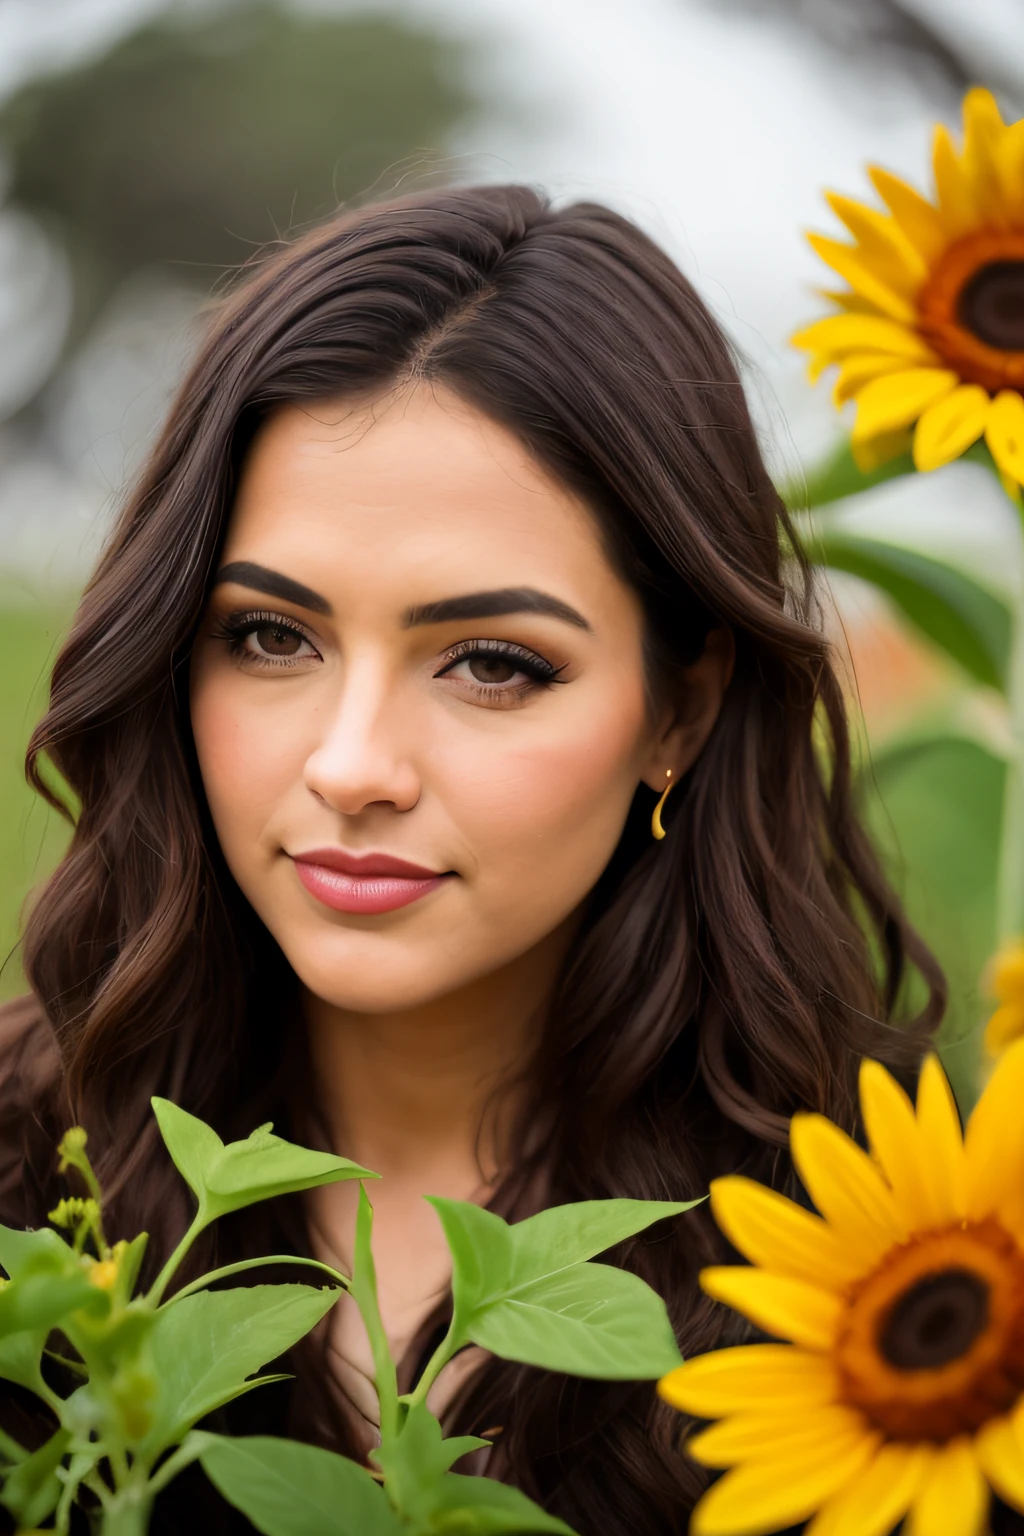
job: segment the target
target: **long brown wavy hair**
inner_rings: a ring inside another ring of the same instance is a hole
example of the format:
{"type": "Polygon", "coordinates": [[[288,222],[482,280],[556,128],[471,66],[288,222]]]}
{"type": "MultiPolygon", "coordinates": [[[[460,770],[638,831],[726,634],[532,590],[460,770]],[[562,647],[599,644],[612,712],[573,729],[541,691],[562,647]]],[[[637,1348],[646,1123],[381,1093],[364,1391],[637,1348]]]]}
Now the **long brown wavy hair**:
{"type": "MultiPolygon", "coordinates": [[[[208,817],[190,733],[185,672],[247,448],[261,422],[281,404],[368,395],[415,379],[437,382],[503,425],[594,509],[611,560],[643,601],[651,694],[678,694],[712,624],[735,636],[735,671],[707,747],[668,803],[666,842],[650,840],[651,792],[642,785],[554,993],[529,1106],[551,1199],[699,1196],[717,1173],[736,1170],[788,1188],[787,1118],[810,1107],[853,1127],[856,1063],[869,1053],[910,1074],[945,1001],[941,975],[888,886],[855,815],[845,705],[786,513],[763,464],[729,347],[695,291],[663,252],[625,218],[590,202],[558,208],[522,185],[423,193],[345,214],[262,257],[216,308],[210,328],[86,591],[53,672],[50,705],[29,746],[29,780],[75,821],[69,852],[35,902],[23,943],[31,995],[6,1009],[5,1085],[0,1103],[0,1198],[5,1221],[38,1224],[60,1191],[52,1142],[68,1122],[85,1124],[118,1231],[150,1230],[149,1263],[158,1265],[188,1219],[185,1195],[154,1133],[149,1096],[164,1094],[233,1137],[268,1119],[299,1140],[310,1128],[297,981],[226,870],[208,817]],[[899,1018],[908,967],[924,976],[927,1007],[915,1018],[899,1018]]],[[[495,1360],[466,1393],[459,1412],[466,1431],[501,1424],[501,1471],[587,1536],[659,1536],[682,1529],[704,1475],[678,1452],[680,1421],[644,1386],[580,1382],[495,1360]]],[[[732,1336],[725,1311],[700,1297],[695,1270],[723,1252],[705,1207],[616,1252],[666,1297],[685,1354],[709,1350],[732,1336]]],[[[295,1352],[296,1384],[250,1395],[232,1423],[275,1427],[345,1448],[316,1343],[295,1352]]],[[[309,1250],[298,1201],[251,1210],[211,1236],[197,1263],[258,1251],[309,1250]]],[[[229,1531],[231,1517],[197,1475],[171,1486],[177,1527],[229,1531]]],[[[505,1206],[515,1214],[527,1151],[509,1169],[505,1206]]]]}

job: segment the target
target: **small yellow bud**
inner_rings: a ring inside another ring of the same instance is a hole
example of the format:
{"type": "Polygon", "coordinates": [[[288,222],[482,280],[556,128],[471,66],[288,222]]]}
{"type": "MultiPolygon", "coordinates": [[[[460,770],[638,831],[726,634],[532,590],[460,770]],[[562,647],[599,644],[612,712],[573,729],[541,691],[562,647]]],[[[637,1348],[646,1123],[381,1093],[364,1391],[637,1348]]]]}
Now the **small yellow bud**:
{"type": "Polygon", "coordinates": [[[90,1283],[103,1290],[110,1290],[116,1282],[118,1274],[118,1266],[115,1260],[101,1260],[93,1264],[88,1271],[88,1278],[90,1283]]]}
{"type": "Polygon", "coordinates": [[[62,1158],[76,1155],[84,1151],[88,1140],[86,1131],[80,1125],[68,1129],[64,1134],[58,1147],[58,1152],[62,1158]]]}
{"type": "Polygon", "coordinates": [[[99,1219],[99,1206],[93,1198],[72,1197],[61,1200],[52,1212],[48,1213],[48,1219],[53,1225],[63,1227],[72,1227],[84,1221],[93,1224],[99,1219]]]}

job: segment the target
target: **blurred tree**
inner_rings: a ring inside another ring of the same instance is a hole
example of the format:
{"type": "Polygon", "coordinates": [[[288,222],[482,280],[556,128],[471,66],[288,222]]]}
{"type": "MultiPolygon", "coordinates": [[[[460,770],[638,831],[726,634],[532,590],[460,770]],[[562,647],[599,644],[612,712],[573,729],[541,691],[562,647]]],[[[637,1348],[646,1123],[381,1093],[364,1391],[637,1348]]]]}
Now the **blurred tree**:
{"type": "Polygon", "coordinates": [[[155,264],[171,264],[177,279],[205,291],[264,242],[368,191],[409,155],[444,150],[453,128],[475,108],[456,43],[380,14],[340,17],[302,15],[274,3],[256,3],[212,13],[171,13],[127,35],[102,57],[28,83],[0,108],[0,143],[10,161],[9,199],[34,212],[65,244],[72,258],[76,293],[72,340],[79,339],[112,289],[132,271],[155,264]]]}
{"type": "MultiPolygon", "coordinates": [[[[948,107],[959,99],[969,86],[983,83],[1006,97],[1008,106],[1020,104],[1024,91],[1024,31],[1008,39],[996,62],[981,37],[974,38],[962,11],[952,26],[945,7],[930,5],[927,0],[725,0],[728,5],[746,15],[781,20],[810,36],[855,70],[894,70],[917,81],[933,99],[948,107]]],[[[716,10],[721,8],[722,0],[713,0],[716,10]]]]}

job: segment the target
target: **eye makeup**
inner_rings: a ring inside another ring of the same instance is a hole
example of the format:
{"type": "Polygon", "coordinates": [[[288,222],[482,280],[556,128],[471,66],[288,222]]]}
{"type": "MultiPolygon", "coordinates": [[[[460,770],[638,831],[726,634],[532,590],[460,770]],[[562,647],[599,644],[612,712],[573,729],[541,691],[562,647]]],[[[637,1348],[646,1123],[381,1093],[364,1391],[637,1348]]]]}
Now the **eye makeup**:
{"type": "MultiPolygon", "coordinates": [[[[481,701],[507,708],[523,701],[534,692],[569,680],[559,676],[566,664],[556,667],[535,651],[518,643],[493,639],[475,639],[458,642],[446,650],[441,667],[432,674],[436,679],[454,674],[454,669],[465,663],[468,675],[452,677],[454,681],[481,701]],[[478,674],[487,671],[512,674],[488,679],[478,674]],[[476,662],[477,676],[472,674],[476,662]]],[[[267,610],[240,610],[218,619],[212,637],[225,643],[232,658],[246,670],[291,670],[322,658],[310,631],[297,619],[267,610]]]]}
{"type": "Polygon", "coordinates": [[[213,632],[214,638],[226,642],[230,654],[241,666],[276,669],[291,668],[312,658],[322,659],[309,633],[301,623],[278,613],[249,610],[230,614],[219,620],[213,632]],[[248,644],[249,640],[265,637],[260,643],[264,648],[257,650],[248,644]],[[300,650],[303,645],[309,649],[304,653],[300,650]],[[297,648],[289,651],[290,644],[297,648]]]}
{"type": "Polygon", "coordinates": [[[525,679],[515,684],[510,677],[488,682],[472,675],[455,679],[480,701],[493,707],[513,707],[524,702],[538,690],[569,681],[558,676],[566,667],[555,667],[536,652],[513,642],[484,639],[463,641],[449,648],[442,668],[434,674],[435,678],[453,674],[454,668],[463,664],[469,669],[475,661],[483,669],[509,670],[525,679]]]}

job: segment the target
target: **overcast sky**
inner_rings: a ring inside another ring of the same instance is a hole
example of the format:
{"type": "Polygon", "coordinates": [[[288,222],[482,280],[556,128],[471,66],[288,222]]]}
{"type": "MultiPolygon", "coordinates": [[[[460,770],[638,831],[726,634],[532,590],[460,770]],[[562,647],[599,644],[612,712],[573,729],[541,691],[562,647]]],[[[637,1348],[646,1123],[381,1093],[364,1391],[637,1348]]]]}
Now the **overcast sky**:
{"type": "MultiPolygon", "coordinates": [[[[813,451],[833,427],[825,391],[811,392],[802,381],[800,360],[785,347],[789,331],[821,310],[811,288],[827,276],[800,234],[807,227],[830,228],[833,222],[820,197],[825,185],[866,195],[865,163],[876,159],[924,185],[934,108],[921,89],[888,70],[858,71],[783,25],[737,17],[724,0],[384,0],[363,6],[348,0],[304,0],[311,9],[401,11],[486,42],[495,99],[511,108],[468,130],[458,147],[463,169],[482,177],[519,177],[542,183],[560,198],[580,194],[601,198],[638,218],[681,261],[752,364],[751,386],[776,451],[784,460],[813,451]]],[[[0,0],[0,95],[12,89],[26,74],[103,46],[120,31],[161,6],[160,0],[0,0]]],[[[1024,51],[1024,0],[915,0],[916,7],[953,30],[966,28],[979,71],[998,66],[1008,47],[1024,51]]],[[[933,516],[955,538],[960,496],[954,479],[937,493],[935,481],[902,498],[909,521],[933,516]]],[[[979,512],[973,557],[991,565],[1005,519],[996,498],[979,512]]]]}

